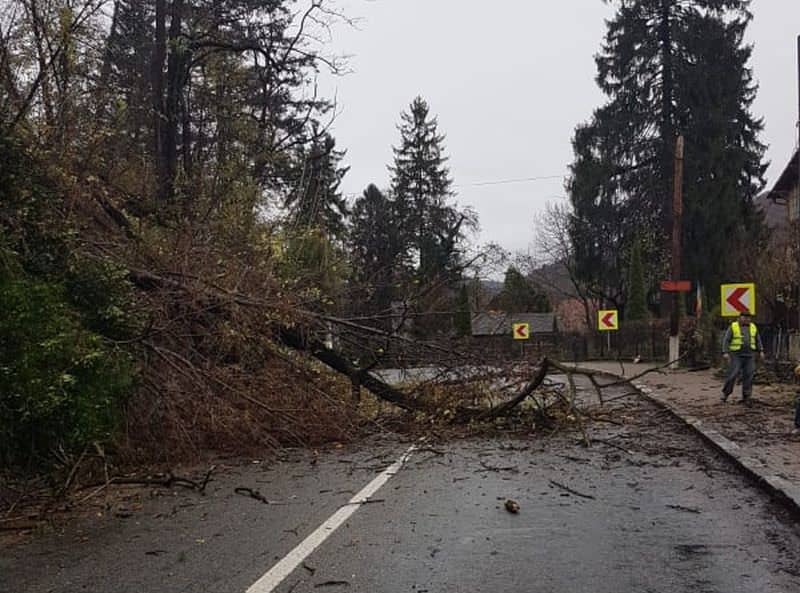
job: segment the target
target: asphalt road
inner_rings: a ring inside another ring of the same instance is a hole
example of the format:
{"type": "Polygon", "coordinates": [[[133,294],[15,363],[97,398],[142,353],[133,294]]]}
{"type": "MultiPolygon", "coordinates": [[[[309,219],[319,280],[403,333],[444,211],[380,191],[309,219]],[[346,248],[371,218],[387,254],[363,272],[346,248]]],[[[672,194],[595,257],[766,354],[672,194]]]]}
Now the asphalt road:
{"type": "Polygon", "coordinates": [[[108,510],[101,509],[54,532],[39,534],[24,543],[0,548],[0,591],[5,593],[76,592],[186,593],[305,592],[592,592],[800,592],[800,525],[713,451],[650,404],[631,402],[616,410],[609,421],[592,426],[593,446],[585,448],[575,432],[546,437],[465,439],[445,444],[422,444],[365,505],[348,505],[347,501],[401,457],[410,444],[388,436],[354,448],[331,449],[317,458],[309,452],[294,452],[272,461],[243,461],[220,470],[205,496],[188,492],[145,491],[142,501],[113,499],[108,510]],[[255,585],[273,567],[342,507],[353,513],[335,530],[322,529],[325,538],[279,584],[255,585]],[[233,492],[238,486],[258,490],[270,504],[233,492]],[[503,506],[508,497],[520,502],[520,513],[511,515],[503,506]]]}

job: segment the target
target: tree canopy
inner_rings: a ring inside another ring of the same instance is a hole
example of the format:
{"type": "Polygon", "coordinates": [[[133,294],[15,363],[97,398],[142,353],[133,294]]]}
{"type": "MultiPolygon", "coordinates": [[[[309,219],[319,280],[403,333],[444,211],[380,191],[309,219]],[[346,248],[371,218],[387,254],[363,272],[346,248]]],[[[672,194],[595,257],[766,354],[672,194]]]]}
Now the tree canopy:
{"type": "Polygon", "coordinates": [[[577,127],[573,140],[574,155],[568,187],[573,208],[570,235],[575,248],[578,273],[595,296],[619,307],[626,295],[625,253],[629,253],[635,237],[643,237],[642,254],[647,266],[663,274],[666,270],[666,250],[671,219],[672,165],[676,134],[685,137],[685,169],[683,231],[683,270],[687,276],[710,286],[726,277],[740,263],[730,254],[732,245],[758,242],[762,223],[752,201],[763,184],[763,146],[758,139],[763,123],[749,112],[757,89],[748,63],[752,49],[744,43],[744,32],[751,17],[746,0],[637,0],[615,3],[618,11],[609,21],[604,43],[597,57],[597,83],[609,100],[595,111],[590,121],[577,127]]]}

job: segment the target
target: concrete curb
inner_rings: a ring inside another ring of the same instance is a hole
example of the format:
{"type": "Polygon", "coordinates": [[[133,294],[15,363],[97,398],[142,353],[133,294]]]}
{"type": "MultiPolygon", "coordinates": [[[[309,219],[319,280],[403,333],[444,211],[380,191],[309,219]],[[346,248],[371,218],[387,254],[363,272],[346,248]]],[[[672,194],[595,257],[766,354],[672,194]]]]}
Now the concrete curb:
{"type": "MultiPolygon", "coordinates": [[[[686,425],[714,448],[729,459],[759,486],[780,502],[787,506],[796,516],[800,517],[800,487],[779,475],[772,473],[764,463],[754,457],[746,455],[739,445],[712,428],[704,425],[702,420],[684,413],[671,403],[659,397],[650,387],[638,382],[632,382],[633,387],[646,399],[656,405],[666,410],[674,417],[686,425]]],[[[618,380],[625,380],[625,377],[601,369],[601,372],[618,380]]]]}

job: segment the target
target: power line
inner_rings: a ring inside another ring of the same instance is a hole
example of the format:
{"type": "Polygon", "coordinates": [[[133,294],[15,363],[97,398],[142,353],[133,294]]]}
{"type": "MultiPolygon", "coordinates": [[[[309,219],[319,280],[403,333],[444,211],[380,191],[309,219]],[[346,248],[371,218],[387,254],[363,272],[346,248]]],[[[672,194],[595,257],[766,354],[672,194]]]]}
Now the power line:
{"type": "MultiPolygon", "coordinates": [[[[513,184],[516,183],[525,183],[545,180],[560,179],[564,179],[565,175],[550,175],[548,176],[540,176],[521,178],[515,178],[476,182],[461,184],[454,184],[452,188],[460,188],[489,186],[513,184]]],[[[344,194],[344,197],[349,198],[357,198],[362,194],[344,194]]],[[[566,197],[564,196],[554,196],[557,197],[566,197]]]]}
{"type": "Polygon", "coordinates": [[[552,175],[548,176],[543,176],[520,178],[505,179],[497,180],[476,182],[467,184],[456,184],[452,187],[472,187],[485,186],[532,182],[536,181],[554,179],[563,179],[565,175],[552,175]]]}

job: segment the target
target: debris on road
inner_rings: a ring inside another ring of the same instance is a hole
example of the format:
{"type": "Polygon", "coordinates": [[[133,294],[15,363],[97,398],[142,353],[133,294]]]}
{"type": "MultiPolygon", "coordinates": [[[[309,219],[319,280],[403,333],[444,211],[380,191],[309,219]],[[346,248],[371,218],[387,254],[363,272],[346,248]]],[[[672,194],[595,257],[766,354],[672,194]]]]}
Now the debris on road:
{"type": "Polygon", "coordinates": [[[582,493],[573,489],[554,480],[550,480],[549,483],[554,486],[559,488],[571,494],[584,498],[594,500],[596,498],[592,495],[582,493]]]}

